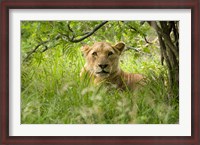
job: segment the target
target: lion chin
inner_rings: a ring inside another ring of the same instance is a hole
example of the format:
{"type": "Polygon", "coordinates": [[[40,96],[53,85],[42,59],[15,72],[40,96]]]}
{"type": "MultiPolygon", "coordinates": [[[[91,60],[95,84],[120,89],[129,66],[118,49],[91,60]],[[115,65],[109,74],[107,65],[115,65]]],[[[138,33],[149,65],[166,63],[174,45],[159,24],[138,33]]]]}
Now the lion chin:
{"type": "Polygon", "coordinates": [[[112,84],[116,86],[120,89],[128,89],[126,88],[133,90],[137,88],[141,84],[143,84],[144,77],[140,74],[127,73],[123,71],[119,68],[119,58],[125,47],[125,44],[121,42],[116,44],[117,45],[111,45],[110,43],[104,42],[97,42],[90,46],[86,45],[81,48],[81,50],[86,60],[86,63],[82,69],[81,74],[80,72],[81,77],[84,73],[89,74],[89,77],[93,78],[94,82],[94,83],[99,84],[97,83],[105,82],[109,84],[112,84]]]}

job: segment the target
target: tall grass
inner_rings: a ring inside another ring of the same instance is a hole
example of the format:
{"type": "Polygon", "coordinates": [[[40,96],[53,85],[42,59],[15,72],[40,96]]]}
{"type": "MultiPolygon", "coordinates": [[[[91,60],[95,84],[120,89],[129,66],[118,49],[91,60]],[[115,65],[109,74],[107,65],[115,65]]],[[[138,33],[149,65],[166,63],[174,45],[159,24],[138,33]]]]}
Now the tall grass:
{"type": "MultiPolygon", "coordinates": [[[[79,50],[79,45],[72,52],[67,49],[63,52],[62,50],[49,50],[45,53],[35,53],[33,58],[28,62],[23,63],[21,67],[21,123],[24,124],[126,124],[130,123],[147,124],[173,124],[178,122],[179,116],[179,106],[178,101],[171,98],[167,86],[165,79],[167,75],[164,67],[160,65],[159,59],[154,56],[148,56],[134,57],[134,53],[130,51],[125,52],[123,56],[120,65],[123,70],[130,72],[142,73],[147,77],[146,84],[143,88],[133,92],[129,91],[123,91],[117,90],[113,85],[113,90],[102,85],[97,86],[91,85],[89,78],[80,78],[79,75],[80,71],[84,64],[84,61],[79,50]]],[[[175,91],[178,95],[178,87],[175,91]]]]}

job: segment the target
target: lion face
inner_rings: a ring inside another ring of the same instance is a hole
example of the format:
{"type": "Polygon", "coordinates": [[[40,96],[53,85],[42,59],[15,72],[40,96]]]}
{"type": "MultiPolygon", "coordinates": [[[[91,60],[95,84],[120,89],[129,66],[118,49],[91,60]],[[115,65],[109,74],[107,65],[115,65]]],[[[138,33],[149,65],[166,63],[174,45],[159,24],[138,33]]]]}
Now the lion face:
{"type": "Polygon", "coordinates": [[[119,69],[119,65],[118,67],[119,61],[119,57],[121,53],[124,49],[125,45],[124,43],[119,43],[113,46],[109,43],[105,42],[98,42],[91,46],[83,46],[81,49],[84,55],[86,60],[85,69],[95,76],[98,77],[102,78],[106,78],[112,75],[118,71],[119,69]]]}

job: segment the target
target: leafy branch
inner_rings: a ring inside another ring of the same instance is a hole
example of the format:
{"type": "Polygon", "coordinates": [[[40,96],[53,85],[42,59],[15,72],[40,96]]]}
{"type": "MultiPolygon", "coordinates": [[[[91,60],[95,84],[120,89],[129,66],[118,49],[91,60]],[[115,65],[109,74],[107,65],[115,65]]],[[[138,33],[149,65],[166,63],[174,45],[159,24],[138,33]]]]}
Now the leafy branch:
{"type": "Polygon", "coordinates": [[[59,33],[55,38],[51,39],[49,39],[45,41],[40,42],[36,47],[35,45],[35,48],[29,52],[28,53],[28,54],[23,61],[24,62],[34,53],[38,51],[36,50],[38,50],[40,46],[44,46],[45,48],[41,51],[44,52],[49,49],[45,44],[46,44],[55,40],[57,40],[61,38],[61,36],[59,33]]]}
{"type": "Polygon", "coordinates": [[[144,54],[145,55],[152,56],[152,55],[144,52],[137,48],[130,46],[126,46],[126,47],[125,51],[132,50],[133,50],[138,53],[144,54]]]}
{"type": "Polygon", "coordinates": [[[87,38],[94,34],[94,33],[107,23],[109,21],[104,21],[98,25],[97,26],[92,29],[94,30],[90,30],[92,31],[86,33],[82,35],[82,37],[78,39],[76,35],[75,37],[75,34],[71,27],[70,28],[70,23],[68,23],[68,28],[70,31],[71,33],[72,31],[72,35],[71,39],[70,36],[65,34],[61,34],[66,37],[67,37],[67,40],[74,43],[78,43],[78,42],[82,41],[87,38]]]}
{"type": "Polygon", "coordinates": [[[45,41],[40,42],[36,47],[35,45],[35,48],[29,52],[28,53],[28,54],[23,61],[23,62],[27,60],[33,53],[37,52],[40,47],[40,46],[44,46],[44,49],[40,52],[44,52],[48,50],[50,48],[46,46],[46,44],[55,40],[57,40],[61,38],[63,38],[63,40],[65,40],[64,37],[66,37],[69,42],[76,43],[80,42],[89,37],[92,35],[108,22],[109,21],[104,21],[95,27],[89,32],[85,33],[81,35],[82,37],[78,39],[79,38],[76,38],[80,36],[75,36],[75,34],[71,27],[70,28],[70,23],[68,23],[68,30],[72,33],[72,37],[68,36],[70,35],[62,34],[58,34],[55,38],[51,39],[49,39],[45,41]]]}
{"type": "MultiPolygon", "coordinates": [[[[144,39],[146,43],[150,44],[154,44],[153,43],[148,41],[144,33],[141,33],[139,30],[128,24],[127,25],[129,28],[130,29],[141,35],[144,39]]],[[[142,25],[142,24],[141,23],[141,25],[142,25]]]]}

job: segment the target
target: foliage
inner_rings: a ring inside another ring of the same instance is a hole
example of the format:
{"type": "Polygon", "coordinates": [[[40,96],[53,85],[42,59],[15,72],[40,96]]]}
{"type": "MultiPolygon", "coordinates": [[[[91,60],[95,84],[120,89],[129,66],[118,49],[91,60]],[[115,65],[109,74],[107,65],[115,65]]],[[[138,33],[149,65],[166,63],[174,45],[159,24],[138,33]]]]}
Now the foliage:
{"type": "MultiPolygon", "coordinates": [[[[179,105],[178,100],[171,97],[167,81],[167,67],[161,65],[159,55],[159,47],[156,32],[145,22],[141,27],[141,22],[137,21],[109,21],[89,37],[79,42],[72,42],[72,40],[77,40],[89,34],[97,26],[103,22],[99,21],[23,21],[21,24],[21,51],[22,55],[21,74],[21,123],[26,124],[80,124],[84,123],[91,124],[126,124],[130,123],[155,124],[161,123],[168,124],[178,123],[179,115],[179,105]],[[127,43],[127,50],[121,55],[120,67],[127,72],[142,73],[147,77],[145,88],[132,92],[128,91],[123,91],[117,90],[113,85],[113,89],[109,89],[105,86],[95,86],[91,84],[88,78],[80,78],[79,73],[84,64],[84,60],[80,51],[80,47],[85,44],[91,45],[94,41],[107,41],[113,43],[120,41],[127,43]]],[[[173,93],[178,95],[178,88],[175,88],[173,93]]]]}

